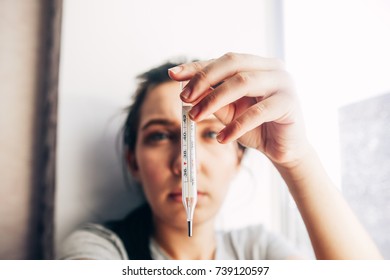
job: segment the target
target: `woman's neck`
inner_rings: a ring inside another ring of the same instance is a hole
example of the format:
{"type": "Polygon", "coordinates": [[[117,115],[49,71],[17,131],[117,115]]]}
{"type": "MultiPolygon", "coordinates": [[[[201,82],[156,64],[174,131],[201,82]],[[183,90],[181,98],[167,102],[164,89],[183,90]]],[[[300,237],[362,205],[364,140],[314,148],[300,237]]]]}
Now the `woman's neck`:
{"type": "Polygon", "coordinates": [[[182,259],[186,260],[193,259],[214,259],[215,255],[216,244],[214,226],[214,222],[213,220],[205,222],[199,225],[194,226],[192,237],[188,237],[188,233],[186,228],[178,228],[167,224],[155,218],[154,221],[154,234],[153,236],[158,244],[171,259],[182,259]]]}

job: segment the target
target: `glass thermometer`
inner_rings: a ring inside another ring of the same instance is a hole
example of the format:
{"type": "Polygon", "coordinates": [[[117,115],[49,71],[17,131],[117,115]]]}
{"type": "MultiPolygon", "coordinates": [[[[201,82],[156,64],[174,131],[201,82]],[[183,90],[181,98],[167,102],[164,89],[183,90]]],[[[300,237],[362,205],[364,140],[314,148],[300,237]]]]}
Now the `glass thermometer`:
{"type": "MultiPolygon", "coordinates": [[[[182,102],[182,111],[181,134],[181,144],[182,166],[182,201],[186,212],[188,228],[188,236],[191,237],[192,235],[192,227],[194,211],[197,201],[197,192],[196,169],[196,145],[195,141],[196,137],[196,126],[195,122],[190,119],[188,113],[191,109],[193,105],[186,103],[182,102]]],[[[183,82],[180,83],[181,91],[183,88],[183,82]]]]}

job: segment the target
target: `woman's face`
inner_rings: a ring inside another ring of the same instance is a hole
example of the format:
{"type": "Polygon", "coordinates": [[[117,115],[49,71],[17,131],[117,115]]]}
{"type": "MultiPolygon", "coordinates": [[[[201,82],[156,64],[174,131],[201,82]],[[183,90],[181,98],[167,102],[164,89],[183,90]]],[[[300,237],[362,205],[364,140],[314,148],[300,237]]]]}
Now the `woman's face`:
{"type": "MultiPolygon", "coordinates": [[[[145,195],[152,209],[155,219],[160,222],[169,223],[179,228],[187,228],[185,211],[182,203],[181,184],[181,101],[179,97],[179,83],[169,81],[152,88],[148,93],[142,106],[135,151],[135,155],[128,155],[135,164],[131,164],[133,176],[142,184],[145,195]]],[[[198,200],[194,215],[194,225],[207,221],[214,218],[222,203],[227,192],[230,181],[237,171],[239,164],[239,151],[237,143],[221,144],[216,141],[216,133],[224,127],[213,115],[207,119],[197,123],[196,131],[198,200]]]]}

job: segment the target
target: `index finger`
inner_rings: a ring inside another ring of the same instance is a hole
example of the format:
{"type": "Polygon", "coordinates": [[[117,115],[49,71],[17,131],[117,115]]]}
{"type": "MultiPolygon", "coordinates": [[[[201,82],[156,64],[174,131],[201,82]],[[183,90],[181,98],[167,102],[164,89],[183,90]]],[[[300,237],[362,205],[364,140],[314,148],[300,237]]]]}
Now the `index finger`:
{"type": "Polygon", "coordinates": [[[189,80],[193,77],[196,72],[200,71],[213,61],[214,60],[211,60],[207,61],[195,61],[178,65],[172,68],[168,69],[168,73],[171,79],[175,80],[176,81],[185,81],[189,80]]]}
{"type": "Polygon", "coordinates": [[[253,55],[245,54],[228,53],[215,60],[194,62],[180,65],[169,70],[169,75],[176,81],[191,79],[181,94],[183,101],[190,102],[194,102],[202,98],[209,89],[239,72],[246,71],[266,71],[270,70],[283,69],[283,63],[280,61],[275,59],[265,58],[253,55]]]}

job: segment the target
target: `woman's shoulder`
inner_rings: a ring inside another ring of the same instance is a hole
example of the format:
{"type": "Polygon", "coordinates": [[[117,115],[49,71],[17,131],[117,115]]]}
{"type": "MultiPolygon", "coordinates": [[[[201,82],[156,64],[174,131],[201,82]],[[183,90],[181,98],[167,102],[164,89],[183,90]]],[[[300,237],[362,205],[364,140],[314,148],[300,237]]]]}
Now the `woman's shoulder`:
{"type": "Polygon", "coordinates": [[[95,223],[88,223],[79,227],[68,236],[61,247],[61,251],[59,255],[59,259],[103,259],[107,260],[112,259],[126,259],[128,258],[121,239],[119,238],[117,234],[104,225],[95,223]]]}
{"type": "Polygon", "coordinates": [[[284,237],[279,234],[277,234],[266,229],[264,225],[258,224],[260,225],[252,225],[237,229],[222,232],[218,232],[217,237],[218,246],[216,258],[219,259],[286,259],[297,251],[286,241],[284,237]]]}

